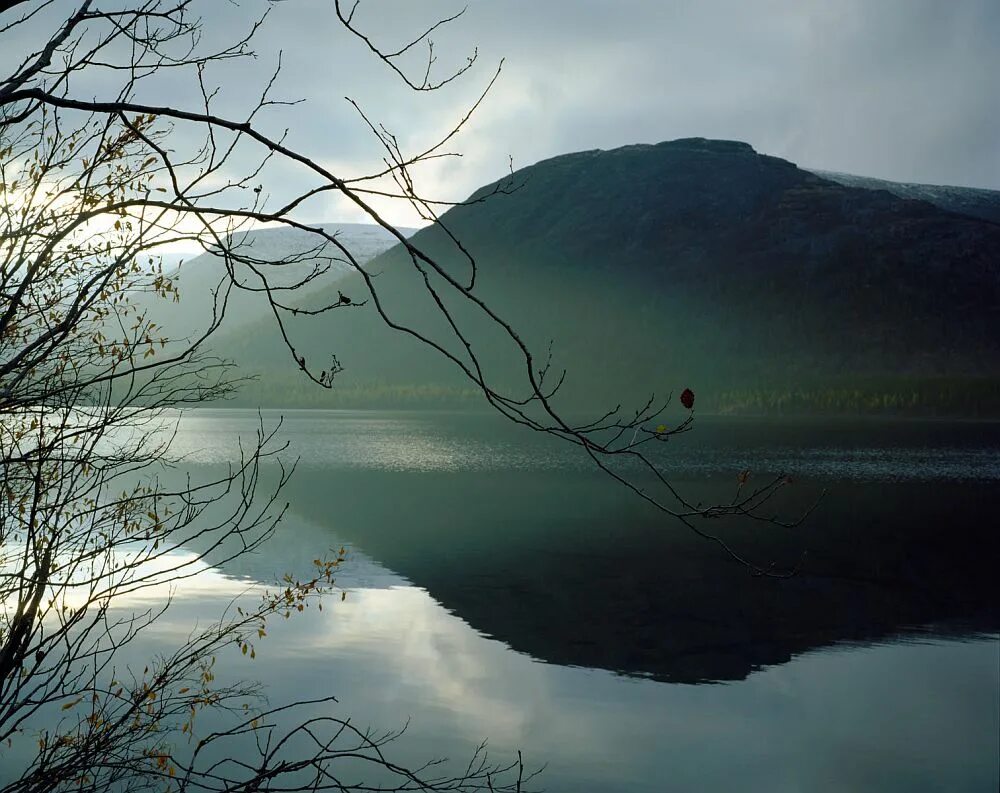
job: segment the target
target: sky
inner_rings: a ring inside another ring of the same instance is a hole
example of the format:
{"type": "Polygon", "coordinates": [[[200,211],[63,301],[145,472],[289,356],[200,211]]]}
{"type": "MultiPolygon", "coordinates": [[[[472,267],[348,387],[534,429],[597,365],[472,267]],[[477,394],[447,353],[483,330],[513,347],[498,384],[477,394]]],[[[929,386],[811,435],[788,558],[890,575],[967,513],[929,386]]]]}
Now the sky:
{"type": "MultiPolygon", "coordinates": [[[[274,89],[279,97],[307,101],[261,115],[261,123],[277,134],[287,128],[289,142],[340,174],[361,174],[379,166],[380,149],[346,96],[397,135],[404,151],[416,151],[448,132],[485,87],[502,59],[502,73],[476,114],[448,148],[463,155],[435,161],[416,173],[423,193],[444,200],[458,200],[508,171],[563,153],[696,136],[739,140],[808,168],[832,170],[896,180],[1000,188],[1000,1],[992,0],[592,0],[469,0],[464,16],[434,34],[437,73],[443,76],[477,50],[477,63],[461,79],[433,93],[414,93],[340,26],[332,12],[332,0],[280,0],[274,7],[256,42],[257,61],[213,68],[208,78],[220,86],[219,107],[237,113],[282,57],[282,70],[274,89]]],[[[355,19],[372,38],[388,48],[466,5],[452,0],[362,0],[355,19]]],[[[225,40],[265,6],[264,0],[201,0],[207,41],[225,40]]],[[[363,220],[359,212],[344,201],[325,199],[304,209],[304,220],[363,220]]],[[[159,84],[157,98],[182,106],[194,99],[190,82],[168,77],[159,84]]],[[[390,221],[419,226],[413,212],[399,203],[375,202],[390,221]]],[[[419,72],[420,57],[404,65],[419,72]]],[[[283,187],[267,187],[279,198],[283,187]]]]}

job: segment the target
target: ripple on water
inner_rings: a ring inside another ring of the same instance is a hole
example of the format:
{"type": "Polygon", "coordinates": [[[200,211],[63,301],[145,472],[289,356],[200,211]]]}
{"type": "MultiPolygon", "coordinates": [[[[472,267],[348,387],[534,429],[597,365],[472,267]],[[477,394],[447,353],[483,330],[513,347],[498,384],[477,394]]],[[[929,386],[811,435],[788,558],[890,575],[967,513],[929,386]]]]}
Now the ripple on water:
{"type": "MultiPolygon", "coordinates": [[[[788,472],[807,477],[872,481],[912,481],[916,480],[983,481],[1000,480],[1000,436],[981,438],[962,424],[952,438],[941,423],[933,425],[933,438],[928,442],[927,426],[913,421],[910,431],[898,424],[872,425],[859,435],[856,426],[817,423],[815,432],[802,423],[776,433],[772,425],[762,424],[755,438],[752,423],[741,422],[735,435],[723,420],[708,419],[695,431],[648,448],[653,458],[669,472],[707,475],[749,468],[761,472],[788,472]]],[[[273,428],[281,419],[280,442],[289,444],[284,456],[322,467],[401,472],[593,470],[593,463],[577,448],[553,438],[499,424],[495,417],[439,414],[390,414],[337,411],[292,411],[283,417],[276,410],[262,413],[265,428],[273,428]]],[[[181,417],[172,453],[194,464],[219,464],[237,459],[260,425],[256,411],[230,410],[198,410],[181,417]]],[[[639,464],[619,461],[625,469],[639,464]]]]}

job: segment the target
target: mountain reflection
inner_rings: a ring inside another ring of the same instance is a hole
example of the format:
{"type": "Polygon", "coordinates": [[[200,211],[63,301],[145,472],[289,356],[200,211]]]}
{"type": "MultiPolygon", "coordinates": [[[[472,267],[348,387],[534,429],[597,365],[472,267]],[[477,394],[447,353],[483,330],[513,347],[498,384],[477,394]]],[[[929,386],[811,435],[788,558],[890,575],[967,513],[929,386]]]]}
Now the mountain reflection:
{"type": "MultiPolygon", "coordinates": [[[[296,476],[289,494],[296,511],[317,523],[336,513],[335,533],[426,591],[474,628],[538,659],[557,664],[593,667],[686,683],[741,679],[762,666],[785,662],[797,654],[840,642],[879,641],[902,634],[927,631],[944,635],[996,630],[1000,626],[992,595],[992,563],[999,545],[989,523],[990,486],[958,483],[882,484],[838,483],[818,514],[803,530],[787,531],[768,526],[738,527],[731,538],[757,559],[789,564],[806,552],[800,575],[788,580],[756,579],[722,556],[715,547],[633,505],[621,493],[592,478],[534,474],[475,475],[336,473],[305,469],[296,476]]],[[[304,545],[323,542],[322,529],[315,538],[300,538],[304,545]]]]}
{"type": "MultiPolygon", "coordinates": [[[[764,524],[732,526],[725,537],[756,561],[801,566],[800,574],[789,580],[756,579],[721,554],[717,548],[658,515],[598,474],[552,465],[483,471],[424,465],[344,467],[306,455],[285,494],[292,509],[262,553],[244,558],[226,574],[268,583],[286,572],[307,575],[314,558],[343,543],[351,548],[350,562],[339,580],[348,588],[369,589],[415,584],[473,628],[535,658],[555,664],[597,668],[673,682],[696,683],[742,679],[763,666],[784,663],[797,654],[843,642],[878,642],[914,634],[956,635],[997,631],[1000,626],[992,585],[992,564],[1000,543],[991,528],[992,481],[912,480],[869,482],[851,479],[798,482],[782,506],[786,515],[804,509],[824,486],[831,491],[803,528],[789,531],[764,524]]],[[[444,460],[460,442],[444,433],[433,441],[434,455],[418,452],[419,437],[406,436],[407,460],[444,460]]],[[[682,485],[695,500],[715,498],[732,486],[731,477],[705,476],[682,485]]],[[[388,440],[382,436],[372,446],[388,455],[388,440]]],[[[973,447],[954,454],[961,459],[983,453],[973,447]]],[[[903,454],[890,448],[878,454],[890,460],[903,454]]],[[[797,453],[829,457],[814,449],[797,453]]]]}

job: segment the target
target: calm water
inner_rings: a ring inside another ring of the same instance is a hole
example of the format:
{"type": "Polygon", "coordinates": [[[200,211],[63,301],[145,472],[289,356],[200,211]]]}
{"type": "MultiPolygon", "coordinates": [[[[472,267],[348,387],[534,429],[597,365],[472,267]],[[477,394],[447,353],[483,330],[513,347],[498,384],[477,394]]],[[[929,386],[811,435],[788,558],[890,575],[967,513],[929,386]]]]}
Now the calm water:
{"type": "MultiPolygon", "coordinates": [[[[287,496],[292,509],[265,550],[177,592],[175,606],[147,640],[150,646],[185,636],[253,583],[308,569],[310,560],[344,543],[350,562],[339,581],[350,590],[346,601],[284,622],[257,646],[257,662],[233,659],[237,672],[266,682],[271,701],[336,694],[340,714],[387,730],[412,720],[397,748],[400,759],[463,758],[484,738],[498,759],[521,747],[530,763],[547,766],[538,784],[550,791],[995,791],[1000,783],[1000,622],[994,585],[1000,476],[1000,424],[705,421],[661,450],[681,485],[699,498],[726,497],[741,468],[794,474],[795,483],[777,509],[792,516],[828,489],[819,510],[798,530],[734,525],[726,538],[756,559],[803,564],[800,576],[783,582],[754,578],[596,473],[574,451],[486,417],[286,411],[282,433],[300,462],[287,496]]],[[[237,436],[255,431],[256,413],[220,410],[192,412],[183,419],[177,445],[188,469],[211,471],[238,456],[237,436]]]]}

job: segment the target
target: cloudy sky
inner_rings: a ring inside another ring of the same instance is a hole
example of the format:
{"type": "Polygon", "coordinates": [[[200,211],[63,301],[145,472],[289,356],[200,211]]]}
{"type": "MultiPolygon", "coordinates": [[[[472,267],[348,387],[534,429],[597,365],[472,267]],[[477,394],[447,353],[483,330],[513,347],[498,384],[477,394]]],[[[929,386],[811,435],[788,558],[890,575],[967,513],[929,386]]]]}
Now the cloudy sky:
{"type": "MultiPolygon", "coordinates": [[[[465,16],[434,36],[442,76],[478,48],[478,62],[461,80],[432,95],[413,93],[340,27],[332,12],[332,0],[283,0],[275,5],[257,45],[258,61],[213,71],[209,77],[223,87],[219,103],[236,111],[282,55],[283,71],[277,85],[278,96],[308,100],[303,105],[278,110],[261,117],[271,132],[288,127],[290,142],[343,174],[360,174],[379,164],[379,148],[344,97],[349,96],[396,134],[405,151],[415,151],[444,133],[464,114],[503,58],[502,74],[479,111],[451,147],[464,157],[435,162],[420,173],[425,193],[454,200],[503,175],[511,157],[516,168],[560,153],[693,136],[737,139],[806,167],[842,171],[897,180],[1000,188],[1000,1],[991,0],[469,0],[465,16]]],[[[356,21],[386,48],[466,3],[449,0],[362,0],[356,21]]],[[[264,0],[201,0],[209,40],[229,37],[263,6],[264,0]]],[[[306,220],[360,220],[351,206],[333,201],[308,207],[306,220]]],[[[194,100],[189,83],[163,81],[160,98],[182,105],[194,100]]],[[[405,206],[384,206],[388,218],[401,224],[414,221],[405,206]]]]}

